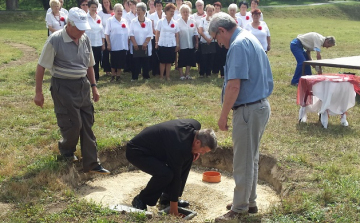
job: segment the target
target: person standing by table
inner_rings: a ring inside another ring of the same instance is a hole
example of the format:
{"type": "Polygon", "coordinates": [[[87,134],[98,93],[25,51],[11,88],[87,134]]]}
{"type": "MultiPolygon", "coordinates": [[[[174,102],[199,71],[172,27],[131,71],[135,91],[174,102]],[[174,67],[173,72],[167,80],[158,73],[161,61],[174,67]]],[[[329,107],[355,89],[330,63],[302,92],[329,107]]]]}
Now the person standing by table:
{"type": "Polygon", "coordinates": [[[147,210],[147,205],[154,206],[160,197],[160,205],[167,206],[171,205],[169,213],[178,216],[178,207],[185,207],[189,206],[189,202],[179,199],[182,195],[191,166],[193,161],[197,160],[199,156],[216,149],[217,145],[216,135],[212,129],[201,129],[201,125],[197,120],[191,119],[178,119],[157,124],[146,128],[136,136],[128,142],[126,150],[126,157],[128,161],[141,170],[153,176],[152,177],[145,188],[133,199],[132,203],[133,207],[143,210],[147,210]]]}
{"type": "MultiPolygon", "coordinates": [[[[329,48],[330,47],[335,46],[336,42],[334,36],[329,36],[325,37],[318,33],[314,32],[310,32],[305,34],[299,34],[296,38],[291,41],[290,46],[291,51],[295,58],[297,62],[297,64],[294,75],[291,81],[291,85],[297,86],[300,78],[303,72],[302,68],[303,66],[303,62],[308,60],[312,60],[311,51],[316,51],[317,56],[317,60],[321,60],[321,47],[329,48]]],[[[312,74],[310,65],[305,66],[304,75],[310,75],[312,74]]]]}
{"type": "Polygon", "coordinates": [[[222,220],[228,220],[237,218],[248,213],[257,213],[256,196],[256,189],[258,177],[259,147],[261,139],[270,116],[270,105],[267,98],[273,92],[273,79],[270,64],[267,56],[258,40],[252,34],[237,26],[236,22],[230,15],[221,12],[214,15],[209,26],[209,32],[213,39],[217,39],[218,43],[224,45],[228,50],[225,68],[225,72],[224,83],[222,91],[222,109],[218,124],[220,130],[224,131],[228,131],[228,118],[230,110],[233,110],[232,130],[233,150],[233,173],[235,184],[233,202],[230,206],[230,211],[224,215],[215,219],[215,221],[222,220]]]}
{"type": "Polygon", "coordinates": [[[102,167],[99,162],[97,154],[97,145],[95,136],[92,130],[94,122],[94,108],[90,98],[90,88],[92,92],[94,102],[99,101],[99,95],[95,81],[93,66],[95,64],[89,38],[84,34],[86,30],[90,29],[86,13],[81,9],[74,7],[69,12],[66,26],[61,30],[54,33],[47,39],[38,62],[35,78],[36,80],[36,92],[34,101],[37,106],[43,107],[44,101],[44,97],[42,91],[42,86],[45,69],[49,69],[52,76],[50,89],[54,104],[54,108],[62,137],[58,144],[61,155],[66,159],[70,161],[76,161],[78,160],[74,153],[80,137],[81,152],[84,172],[90,172],[104,174],[110,174],[110,172],[102,167]]]}

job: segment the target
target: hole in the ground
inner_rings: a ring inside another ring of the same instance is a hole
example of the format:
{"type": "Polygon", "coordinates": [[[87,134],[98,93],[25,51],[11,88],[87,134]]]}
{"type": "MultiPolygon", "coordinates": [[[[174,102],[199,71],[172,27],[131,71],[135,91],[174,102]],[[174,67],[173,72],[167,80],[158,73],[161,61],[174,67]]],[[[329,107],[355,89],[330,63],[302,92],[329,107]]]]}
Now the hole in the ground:
{"type": "MultiPolygon", "coordinates": [[[[189,176],[182,199],[190,201],[191,205],[190,209],[197,212],[196,221],[202,221],[208,219],[212,219],[227,212],[225,206],[232,201],[234,184],[234,181],[231,175],[232,167],[232,149],[217,149],[215,153],[205,155],[195,162],[189,176]],[[202,172],[211,168],[218,169],[222,174],[222,178],[220,183],[208,183],[202,182],[202,172]]],[[[123,147],[108,151],[101,152],[100,157],[104,166],[115,174],[104,177],[97,177],[87,174],[81,174],[74,168],[69,168],[69,172],[63,175],[63,180],[77,187],[77,191],[80,196],[88,200],[92,200],[105,206],[109,206],[118,204],[122,204],[131,206],[131,201],[146,185],[151,176],[131,167],[125,157],[125,148],[123,147]]],[[[266,155],[260,155],[259,168],[259,183],[257,189],[258,196],[257,201],[260,213],[265,213],[271,205],[275,205],[280,202],[280,198],[279,194],[283,193],[282,182],[285,178],[277,164],[275,159],[266,155]]],[[[157,213],[156,207],[149,210],[157,213]]]]}

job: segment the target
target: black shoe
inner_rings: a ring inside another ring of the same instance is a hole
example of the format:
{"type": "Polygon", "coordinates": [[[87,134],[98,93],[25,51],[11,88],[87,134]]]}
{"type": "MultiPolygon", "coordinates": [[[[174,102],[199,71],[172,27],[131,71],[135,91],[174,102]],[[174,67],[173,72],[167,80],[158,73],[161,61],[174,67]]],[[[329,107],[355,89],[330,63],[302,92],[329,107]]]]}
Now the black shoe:
{"type": "MultiPolygon", "coordinates": [[[[166,206],[170,206],[170,200],[169,200],[165,197],[161,196],[160,199],[159,204],[160,202],[160,205],[168,207],[166,206]]],[[[190,205],[188,201],[182,200],[178,200],[178,207],[186,208],[187,207],[190,205]]]]}
{"type": "Polygon", "coordinates": [[[146,211],[147,210],[147,206],[139,197],[139,195],[138,195],[133,199],[132,203],[132,206],[137,209],[144,210],[146,211]]]}
{"type": "Polygon", "coordinates": [[[297,87],[298,85],[298,83],[291,83],[291,85],[297,87]]]}
{"type": "Polygon", "coordinates": [[[105,169],[100,165],[97,166],[97,167],[89,171],[89,173],[93,173],[104,174],[110,174],[110,171],[109,171],[105,169]]]}
{"type": "Polygon", "coordinates": [[[78,161],[78,158],[72,153],[68,154],[63,154],[61,158],[62,159],[68,162],[72,162],[73,163],[78,161]]]}
{"type": "Polygon", "coordinates": [[[249,207],[248,212],[248,213],[253,214],[258,213],[258,209],[257,206],[253,206],[255,207],[249,207]]]}

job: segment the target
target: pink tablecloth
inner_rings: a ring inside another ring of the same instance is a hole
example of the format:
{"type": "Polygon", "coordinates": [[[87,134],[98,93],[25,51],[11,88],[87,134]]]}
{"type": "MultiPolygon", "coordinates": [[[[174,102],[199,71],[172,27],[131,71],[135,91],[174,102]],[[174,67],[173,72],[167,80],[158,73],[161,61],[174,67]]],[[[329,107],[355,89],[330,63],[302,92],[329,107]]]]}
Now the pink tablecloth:
{"type": "Polygon", "coordinates": [[[313,103],[312,99],[313,98],[308,96],[312,96],[312,89],[313,85],[319,82],[325,81],[338,82],[350,82],[354,87],[355,92],[360,95],[360,77],[358,76],[353,75],[333,74],[325,74],[321,75],[316,75],[302,76],[299,81],[297,93],[297,104],[303,107],[310,105],[313,103]]]}

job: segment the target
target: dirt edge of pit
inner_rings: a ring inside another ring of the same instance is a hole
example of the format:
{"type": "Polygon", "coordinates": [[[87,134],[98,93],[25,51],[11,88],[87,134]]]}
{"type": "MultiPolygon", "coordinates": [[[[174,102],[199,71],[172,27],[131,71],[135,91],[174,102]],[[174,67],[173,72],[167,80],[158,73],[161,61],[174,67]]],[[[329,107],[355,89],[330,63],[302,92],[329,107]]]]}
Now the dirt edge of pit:
{"type": "MultiPolygon", "coordinates": [[[[277,160],[272,156],[265,154],[260,154],[259,163],[259,172],[258,176],[260,180],[265,182],[271,186],[281,198],[287,195],[286,188],[283,187],[283,183],[287,180],[284,172],[277,163],[277,160]]],[[[233,152],[232,148],[219,148],[213,153],[209,153],[202,156],[193,164],[199,166],[209,168],[213,168],[229,172],[231,173],[233,168],[233,152]]],[[[125,154],[126,150],[126,146],[122,146],[114,149],[99,152],[99,157],[103,166],[114,174],[125,171],[129,171],[134,169],[127,160],[125,154]]],[[[99,177],[98,175],[82,173],[82,168],[80,164],[73,164],[64,170],[61,175],[63,182],[75,188],[89,180],[99,177]]]]}

